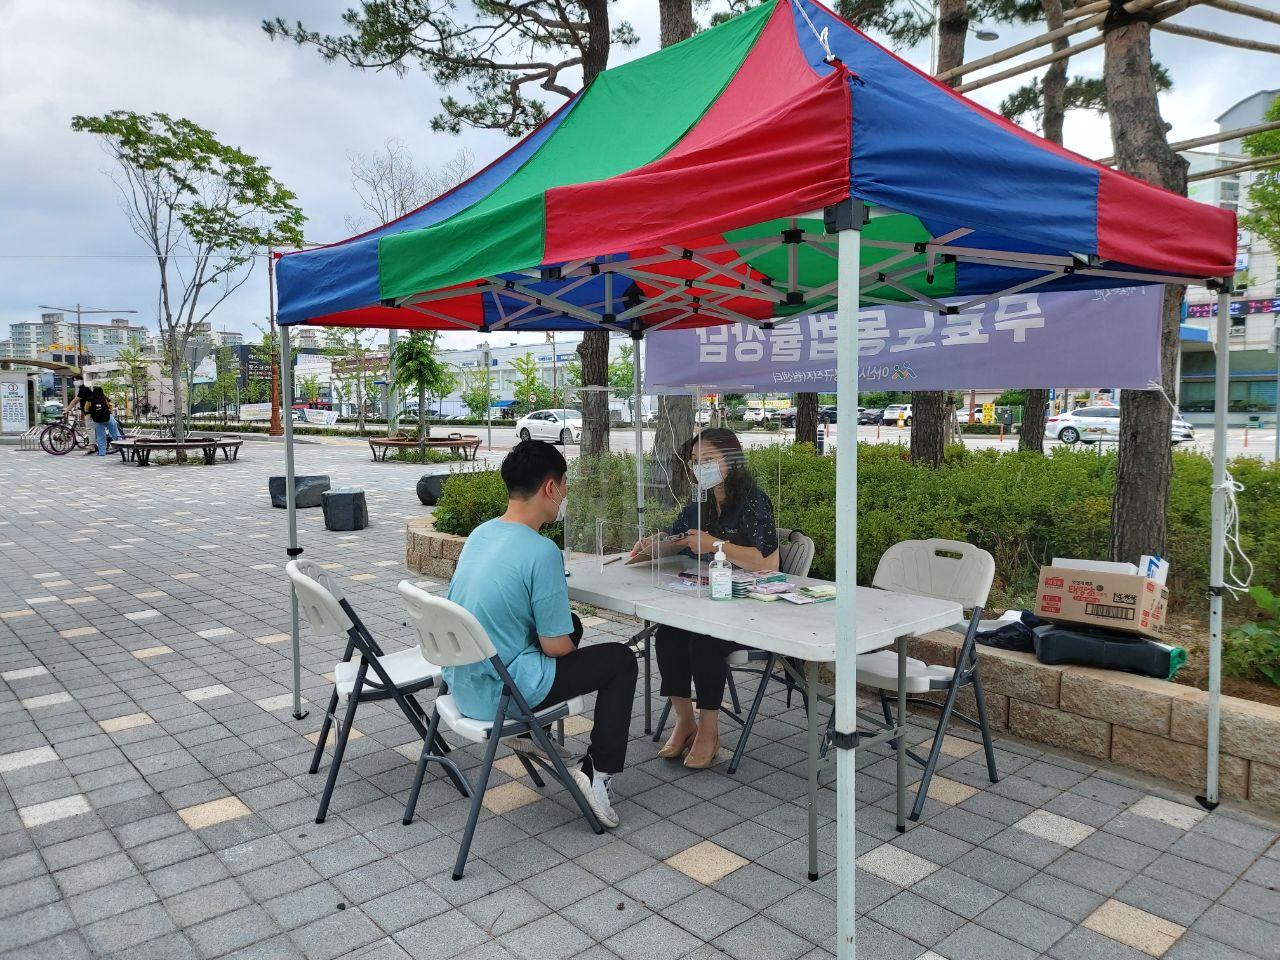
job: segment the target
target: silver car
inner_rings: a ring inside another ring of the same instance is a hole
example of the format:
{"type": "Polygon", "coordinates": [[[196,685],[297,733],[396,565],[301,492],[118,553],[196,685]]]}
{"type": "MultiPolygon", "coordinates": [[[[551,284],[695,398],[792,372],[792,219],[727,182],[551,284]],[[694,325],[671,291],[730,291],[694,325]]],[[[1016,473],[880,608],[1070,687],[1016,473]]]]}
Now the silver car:
{"type": "MultiPolygon", "coordinates": [[[[1119,435],[1120,407],[1112,404],[1078,408],[1049,418],[1046,423],[1046,434],[1069,446],[1079,442],[1090,444],[1097,442],[1116,442],[1119,435]]],[[[1192,442],[1195,438],[1193,426],[1179,414],[1172,420],[1171,443],[1192,442]]]]}
{"type": "Polygon", "coordinates": [[[582,426],[582,416],[579,411],[567,409],[545,409],[531,412],[517,421],[516,427],[518,436],[522,440],[534,439],[558,442],[564,445],[581,442],[582,426]]]}

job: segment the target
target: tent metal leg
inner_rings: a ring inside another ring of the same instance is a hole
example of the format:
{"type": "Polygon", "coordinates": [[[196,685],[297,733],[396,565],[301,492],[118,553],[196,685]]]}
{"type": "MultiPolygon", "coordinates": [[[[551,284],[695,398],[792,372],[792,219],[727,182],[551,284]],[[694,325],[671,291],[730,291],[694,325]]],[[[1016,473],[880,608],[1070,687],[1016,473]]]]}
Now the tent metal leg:
{"type": "Polygon", "coordinates": [[[867,218],[865,205],[852,199],[827,210],[827,232],[838,232],[837,266],[837,406],[844,411],[851,428],[844,430],[836,445],[836,606],[836,684],[832,741],[836,748],[837,837],[836,842],[837,900],[837,932],[836,951],[838,960],[856,960],[855,921],[855,858],[856,634],[857,444],[856,415],[858,392],[857,378],[859,345],[858,329],[861,229],[867,218]]]}
{"type": "MultiPolygon", "coordinates": [[[[280,326],[280,383],[285,455],[285,488],[289,541],[287,555],[291,561],[303,553],[298,546],[297,517],[295,498],[295,464],[293,444],[292,406],[293,402],[293,377],[290,328],[286,326],[280,326]]],[[[302,708],[300,653],[300,627],[297,595],[291,584],[290,589],[291,611],[291,640],[293,683],[293,717],[298,721],[308,715],[302,708]]]]}
{"type": "Polygon", "coordinates": [[[1209,598],[1210,655],[1208,685],[1208,719],[1205,793],[1196,799],[1207,809],[1213,810],[1219,803],[1219,751],[1224,563],[1225,546],[1227,413],[1230,369],[1229,354],[1231,278],[1224,278],[1219,294],[1215,344],[1216,354],[1210,571],[1209,598]]]}

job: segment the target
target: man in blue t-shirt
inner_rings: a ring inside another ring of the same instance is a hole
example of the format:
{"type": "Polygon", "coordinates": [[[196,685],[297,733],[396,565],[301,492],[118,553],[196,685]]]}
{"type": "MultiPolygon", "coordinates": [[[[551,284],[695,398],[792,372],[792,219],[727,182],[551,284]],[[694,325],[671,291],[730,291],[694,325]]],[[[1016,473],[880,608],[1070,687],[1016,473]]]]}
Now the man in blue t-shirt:
{"type": "MultiPolygon", "coordinates": [[[[567,464],[561,453],[551,444],[527,439],[511,449],[500,470],[510,498],[504,514],[477,527],[466,540],[447,597],[472,613],[483,626],[517,687],[534,711],[587,693],[597,693],[590,746],[580,765],[569,768],[603,826],[617,827],[619,820],[611,802],[610,779],[624,767],[637,674],[635,655],[622,643],[604,643],[578,649],[562,557],[554,542],[538,533],[543,525],[563,519],[567,495],[567,464]]],[[[476,719],[494,719],[503,684],[488,661],[463,667],[444,667],[444,678],[462,713],[476,719]]]]}

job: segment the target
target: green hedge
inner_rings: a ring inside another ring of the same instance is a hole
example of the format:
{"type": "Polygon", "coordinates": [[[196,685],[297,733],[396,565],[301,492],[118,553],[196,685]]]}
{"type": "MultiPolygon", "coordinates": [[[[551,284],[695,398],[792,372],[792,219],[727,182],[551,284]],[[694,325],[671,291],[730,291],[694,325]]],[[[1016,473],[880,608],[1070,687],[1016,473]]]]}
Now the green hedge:
{"type": "MultiPolygon", "coordinates": [[[[902,447],[864,444],[859,449],[858,579],[868,583],[883,551],[900,540],[936,537],[966,540],[992,552],[998,569],[992,605],[1031,603],[1038,567],[1056,556],[1106,558],[1116,455],[1057,448],[1051,455],[949,447],[942,467],[934,471],[910,464],[902,447]]],[[[815,540],[814,577],[834,577],[835,458],[818,455],[807,443],[748,449],[748,462],[758,477],[778,477],[764,487],[777,491],[774,508],[779,526],[801,529],[815,540]]],[[[1201,603],[1208,576],[1211,464],[1202,454],[1175,451],[1169,513],[1168,556],[1172,565],[1170,587],[1174,606],[1193,607],[1201,603]]],[[[592,460],[580,458],[571,465],[570,542],[576,549],[594,550],[594,518],[603,517],[623,528],[635,522],[633,461],[630,454],[614,453],[592,460]]],[[[1239,496],[1242,543],[1255,565],[1254,583],[1274,587],[1280,583],[1280,467],[1244,458],[1232,464],[1232,473],[1246,487],[1239,496]]],[[[437,529],[462,535],[505,509],[506,493],[496,470],[450,477],[436,511],[437,529]]],[[[653,502],[647,505],[649,527],[669,523],[676,507],[653,502]]]]}

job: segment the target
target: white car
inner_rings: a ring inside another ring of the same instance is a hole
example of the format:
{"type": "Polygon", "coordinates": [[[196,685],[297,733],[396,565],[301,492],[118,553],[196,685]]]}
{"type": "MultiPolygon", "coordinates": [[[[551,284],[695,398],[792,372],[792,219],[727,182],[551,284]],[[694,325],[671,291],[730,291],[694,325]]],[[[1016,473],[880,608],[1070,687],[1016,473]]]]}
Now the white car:
{"type": "Polygon", "coordinates": [[[897,425],[900,419],[903,421],[906,426],[910,426],[912,421],[912,404],[896,404],[885,407],[882,416],[882,423],[891,426],[897,425]]]}
{"type": "MultiPolygon", "coordinates": [[[[1068,445],[1078,442],[1089,444],[1100,441],[1116,441],[1119,435],[1120,407],[1112,404],[1078,408],[1049,418],[1046,423],[1046,434],[1068,445]]],[[[1171,442],[1175,444],[1194,441],[1194,427],[1179,414],[1173,418],[1171,430],[1171,442]]]]}
{"type": "Polygon", "coordinates": [[[748,408],[743,415],[744,422],[751,423],[765,423],[771,420],[773,415],[773,411],[767,408],[748,408]]]}
{"type": "Polygon", "coordinates": [[[519,419],[516,424],[517,434],[521,440],[535,439],[556,442],[566,445],[580,442],[582,431],[582,416],[579,411],[566,409],[547,409],[534,411],[519,419]]]}

